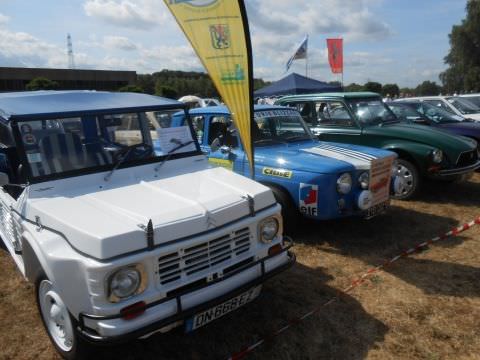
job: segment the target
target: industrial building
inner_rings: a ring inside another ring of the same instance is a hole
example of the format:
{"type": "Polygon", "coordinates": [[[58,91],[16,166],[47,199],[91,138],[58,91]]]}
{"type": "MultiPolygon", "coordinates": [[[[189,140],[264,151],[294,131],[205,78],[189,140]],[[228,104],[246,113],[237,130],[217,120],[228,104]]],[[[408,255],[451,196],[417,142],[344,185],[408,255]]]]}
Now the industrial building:
{"type": "Polygon", "coordinates": [[[104,90],[115,91],[124,86],[129,85],[134,85],[138,76],[135,71],[89,70],[65,69],[27,68],[7,67],[0,67],[0,92],[15,91],[23,91],[31,80],[41,77],[56,81],[59,85],[59,90],[104,90]]]}

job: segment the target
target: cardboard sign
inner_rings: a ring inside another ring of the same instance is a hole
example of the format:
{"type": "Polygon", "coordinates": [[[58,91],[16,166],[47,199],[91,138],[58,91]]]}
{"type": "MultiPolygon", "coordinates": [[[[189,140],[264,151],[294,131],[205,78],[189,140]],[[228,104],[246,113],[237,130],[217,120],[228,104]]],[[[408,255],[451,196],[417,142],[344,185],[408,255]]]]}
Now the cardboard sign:
{"type": "Polygon", "coordinates": [[[390,188],[392,172],[392,168],[395,157],[391,156],[392,157],[383,158],[372,160],[371,164],[370,179],[370,184],[369,189],[372,195],[372,206],[388,201],[390,197],[390,188]]]}

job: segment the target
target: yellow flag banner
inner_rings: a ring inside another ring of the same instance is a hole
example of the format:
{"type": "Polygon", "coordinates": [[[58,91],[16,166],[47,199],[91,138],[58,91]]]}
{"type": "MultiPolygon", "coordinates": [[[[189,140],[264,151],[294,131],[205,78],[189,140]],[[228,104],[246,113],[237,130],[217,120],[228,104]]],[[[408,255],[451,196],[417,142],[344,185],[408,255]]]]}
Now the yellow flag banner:
{"type": "Polygon", "coordinates": [[[253,148],[251,138],[251,132],[253,109],[252,95],[253,91],[253,72],[250,34],[243,0],[164,0],[196,52],[210,76],[220,95],[232,114],[235,125],[238,131],[251,166],[251,174],[253,177],[253,148]]]}

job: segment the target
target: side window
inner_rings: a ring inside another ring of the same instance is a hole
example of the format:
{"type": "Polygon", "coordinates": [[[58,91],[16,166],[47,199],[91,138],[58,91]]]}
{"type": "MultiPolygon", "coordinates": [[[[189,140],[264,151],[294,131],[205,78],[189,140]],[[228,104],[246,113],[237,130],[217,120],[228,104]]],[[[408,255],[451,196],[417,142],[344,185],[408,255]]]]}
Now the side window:
{"type": "Polygon", "coordinates": [[[324,102],[317,102],[315,107],[316,109],[319,124],[325,126],[353,127],[355,126],[355,124],[349,113],[347,108],[342,102],[336,101],[326,101],[324,102]]]}
{"type": "Polygon", "coordinates": [[[203,116],[195,116],[191,118],[191,119],[194,131],[196,135],[198,141],[201,146],[203,143],[203,139],[205,124],[205,117],[203,116]]]}
{"type": "Polygon", "coordinates": [[[208,138],[208,145],[210,145],[216,140],[219,142],[220,146],[228,146],[234,148],[238,148],[238,142],[237,133],[232,121],[230,117],[222,116],[212,116],[210,120],[210,124],[208,138]]]}
{"type": "Polygon", "coordinates": [[[296,108],[299,112],[303,119],[309,126],[318,124],[316,118],[315,113],[315,108],[311,102],[300,102],[298,103],[291,103],[287,104],[287,106],[296,108]]]}

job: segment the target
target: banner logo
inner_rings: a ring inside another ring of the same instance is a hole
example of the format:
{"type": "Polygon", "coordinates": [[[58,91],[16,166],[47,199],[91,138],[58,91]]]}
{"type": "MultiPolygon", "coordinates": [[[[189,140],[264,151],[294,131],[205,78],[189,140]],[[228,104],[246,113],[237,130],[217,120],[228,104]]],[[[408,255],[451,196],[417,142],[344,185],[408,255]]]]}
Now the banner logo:
{"type": "Polygon", "coordinates": [[[220,24],[216,25],[212,25],[209,27],[210,29],[211,38],[212,42],[212,46],[216,49],[221,50],[230,48],[231,42],[230,33],[230,29],[228,25],[220,24]]]}
{"type": "Polygon", "coordinates": [[[184,3],[193,6],[200,7],[204,7],[209,6],[217,2],[219,0],[170,0],[170,4],[173,5],[182,4],[184,3]]]}
{"type": "Polygon", "coordinates": [[[301,183],[299,190],[299,208],[301,213],[305,215],[312,216],[318,216],[318,186],[316,185],[305,184],[301,183]]]}
{"type": "Polygon", "coordinates": [[[246,80],[245,71],[240,64],[236,64],[234,70],[230,70],[222,71],[221,74],[221,79],[222,83],[227,84],[240,82],[246,80]]]}

